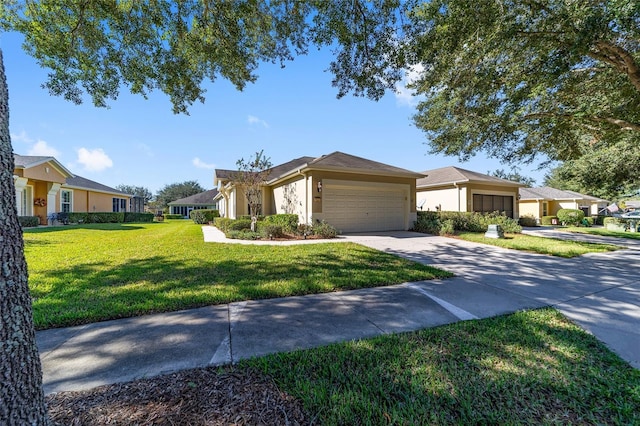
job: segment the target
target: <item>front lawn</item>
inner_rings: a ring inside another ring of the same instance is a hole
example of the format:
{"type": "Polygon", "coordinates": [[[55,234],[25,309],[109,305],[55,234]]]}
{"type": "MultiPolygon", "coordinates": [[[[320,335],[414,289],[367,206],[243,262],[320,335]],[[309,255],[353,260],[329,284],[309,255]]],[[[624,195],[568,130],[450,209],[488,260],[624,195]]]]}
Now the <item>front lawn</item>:
{"type": "Polygon", "coordinates": [[[317,349],[274,355],[240,363],[241,367],[252,366],[271,376],[284,392],[301,400],[306,410],[318,424],[571,424],[640,424],[640,371],[634,369],[610,351],[598,340],[572,323],[552,308],[483,320],[461,322],[451,325],[402,334],[382,336],[373,339],[337,344],[317,349]]]}
{"type": "Polygon", "coordinates": [[[104,320],[245,300],[289,296],[386,285],[450,276],[448,272],[442,271],[352,243],[327,243],[289,246],[268,246],[204,243],[201,226],[188,221],[169,221],[161,223],[131,224],[100,224],[24,230],[25,250],[29,271],[29,285],[33,300],[34,320],[37,329],[42,329],[88,323],[104,320]]]}
{"type": "Polygon", "coordinates": [[[468,241],[492,245],[505,248],[519,250],[568,258],[576,257],[588,253],[598,253],[618,250],[625,248],[616,245],[574,241],[564,240],[553,238],[541,237],[522,234],[505,234],[505,238],[501,239],[486,238],[483,233],[460,232],[462,233],[456,233],[455,237],[468,241]]]}

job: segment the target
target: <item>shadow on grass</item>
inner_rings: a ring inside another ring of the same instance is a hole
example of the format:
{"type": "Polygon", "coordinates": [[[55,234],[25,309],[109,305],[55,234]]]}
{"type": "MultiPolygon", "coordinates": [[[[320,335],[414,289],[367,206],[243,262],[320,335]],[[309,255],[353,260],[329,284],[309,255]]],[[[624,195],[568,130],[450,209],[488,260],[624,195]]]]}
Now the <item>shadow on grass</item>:
{"type": "Polygon", "coordinates": [[[158,256],[142,259],[132,259],[115,266],[105,262],[80,264],[43,273],[29,281],[34,301],[34,318],[38,329],[75,325],[104,320],[246,300],[290,296],[378,286],[427,279],[449,275],[430,267],[417,264],[410,267],[402,260],[393,256],[354,245],[348,252],[335,253],[319,247],[311,254],[297,257],[295,248],[284,249],[289,255],[278,254],[270,257],[271,250],[247,251],[245,255],[229,256],[220,260],[187,259],[179,260],[158,256]]]}
{"type": "MultiPolygon", "coordinates": [[[[23,233],[28,234],[40,234],[56,232],[74,231],[80,229],[89,230],[112,231],[127,231],[144,229],[144,226],[122,223],[103,223],[99,224],[79,224],[43,227],[23,229],[23,233]]],[[[146,225],[150,225],[153,223],[148,223],[146,225]]]]}
{"type": "Polygon", "coordinates": [[[319,423],[336,424],[555,424],[636,424],[640,419],[640,372],[630,367],[593,337],[571,323],[554,310],[547,309],[478,321],[471,321],[415,332],[335,345],[317,349],[270,356],[245,362],[239,365],[256,367],[273,377],[282,390],[303,400],[307,411],[318,416],[319,423]]]}

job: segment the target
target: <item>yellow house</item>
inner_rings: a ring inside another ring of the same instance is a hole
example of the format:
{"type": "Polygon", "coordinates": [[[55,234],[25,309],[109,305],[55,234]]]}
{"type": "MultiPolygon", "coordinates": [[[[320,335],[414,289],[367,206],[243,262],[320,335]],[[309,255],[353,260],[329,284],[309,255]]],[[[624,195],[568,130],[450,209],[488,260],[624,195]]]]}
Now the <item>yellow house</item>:
{"type": "Polygon", "coordinates": [[[536,188],[520,188],[520,197],[519,204],[520,214],[532,216],[539,220],[544,216],[556,216],[559,209],[582,209],[586,216],[597,215],[597,213],[608,205],[608,201],[606,200],[572,191],[555,189],[551,187],[538,187],[536,188]]]}
{"type": "MultiPolygon", "coordinates": [[[[271,168],[268,176],[262,187],[262,199],[261,214],[266,215],[283,213],[298,214],[299,223],[310,224],[319,221],[325,221],[342,232],[365,232],[410,229],[417,218],[415,194],[416,190],[416,180],[424,175],[404,169],[339,152],[335,152],[321,157],[301,157],[271,168]]],[[[236,218],[248,214],[249,210],[243,191],[233,183],[234,170],[216,169],[214,175],[214,183],[219,192],[216,199],[222,217],[236,218]]]]}
{"type": "Polygon", "coordinates": [[[447,211],[488,213],[497,211],[502,212],[507,216],[513,218],[519,218],[518,203],[518,189],[524,186],[523,184],[452,166],[421,172],[426,176],[417,180],[416,187],[417,208],[424,211],[428,210],[447,211]]]}
{"type": "Polygon", "coordinates": [[[128,211],[131,195],[91,180],[73,174],[53,157],[41,156],[28,156],[14,155],[14,182],[16,190],[16,203],[19,216],[39,216],[41,224],[46,224],[48,216],[53,213],[66,212],[119,212],[128,211]]]}

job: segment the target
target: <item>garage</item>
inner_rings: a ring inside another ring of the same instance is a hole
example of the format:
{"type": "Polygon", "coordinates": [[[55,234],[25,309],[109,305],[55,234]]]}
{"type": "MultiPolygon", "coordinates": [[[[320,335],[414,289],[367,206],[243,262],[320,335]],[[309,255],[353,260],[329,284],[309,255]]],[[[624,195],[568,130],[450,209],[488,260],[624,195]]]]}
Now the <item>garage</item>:
{"type": "Polygon", "coordinates": [[[325,181],[322,197],[323,207],[323,216],[326,221],[342,232],[361,232],[402,230],[407,229],[407,213],[408,185],[396,184],[379,184],[348,182],[331,182],[325,181]]]}

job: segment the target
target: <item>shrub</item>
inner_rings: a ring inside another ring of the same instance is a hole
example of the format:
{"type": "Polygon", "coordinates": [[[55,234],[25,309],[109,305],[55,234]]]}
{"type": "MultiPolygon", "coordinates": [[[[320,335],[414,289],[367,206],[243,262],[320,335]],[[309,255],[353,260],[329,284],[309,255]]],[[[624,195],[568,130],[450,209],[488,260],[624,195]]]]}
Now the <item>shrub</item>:
{"type": "Polygon", "coordinates": [[[627,224],[625,223],[627,222],[622,219],[614,217],[605,217],[603,221],[603,223],[606,227],[607,224],[611,224],[622,225],[627,224]]]}
{"type": "Polygon", "coordinates": [[[594,218],[589,216],[590,217],[586,217],[582,220],[582,224],[585,226],[590,227],[594,225],[594,218]]]}
{"type": "MultiPolygon", "coordinates": [[[[237,219],[247,220],[251,220],[252,218],[252,216],[250,215],[240,215],[237,219]]],[[[261,215],[258,215],[257,218],[258,221],[261,221],[265,219],[265,216],[261,215]]]]}
{"type": "Polygon", "coordinates": [[[248,229],[243,229],[241,230],[231,230],[226,233],[225,234],[227,238],[231,239],[254,240],[261,238],[259,233],[253,232],[248,229]]]}
{"type": "MultiPolygon", "coordinates": [[[[81,212],[68,212],[66,218],[66,223],[123,223],[125,218],[125,212],[91,212],[87,213],[81,212]]],[[[58,220],[60,220],[60,213],[58,220]]]]}
{"type": "Polygon", "coordinates": [[[440,230],[439,231],[439,235],[445,236],[446,235],[452,235],[455,233],[455,229],[454,220],[452,219],[446,219],[441,222],[440,230]]]}
{"type": "Polygon", "coordinates": [[[419,211],[417,215],[417,220],[414,225],[413,230],[417,232],[427,233],[435,235],[438,235],[440,230],[440,218],[438,212],[432,211],[419,211]]]}
{"type": "Polygon", "coordinates": [[[229,229],[230,225],[233,221],[233,219],[227,218],[219,217],[214,219],[214,224],[217,228],[223,232],[227,232],[229,229]]]}
{"type": "Polygon", "coordinates": [[[40,218],[37,216],[19,216],[18,219],[19,223],[22,228],[31,227],[37,227],[40,223],[40,218]]]}
{"type": "Polygon", "coordinates": [[[164,218],[167,219],[184,219],[184,216],[180,214],[164,214],[164,218]]]}
{"type": "Polygon", "coordinates": [[[220,217],[219,211],[214,209],[197,209],[190,212],[190,219],[194,221],[194,223],[199,224],[204,224],[212,222],[218,217],[220,217]]]}
{"type": "Polygon", "coordinates": [[[576,226],[579,225],[584,218],[584,211],[577,209],[560,209],[557,213],[557,217],[560,222],[564,225],[576,226]]]}
{"type": "Polygon", "coordinates": [[[543,216],[541,219],[541,224],[544,225],[552,225],[555,218],[556,224],[558,219],[556,216],[543,216]]]}
{"type": "Polygon", "coordinates": [[[153,222],[154,214],[152,213],[124,212],[124,221],[125,223],[140,222],[153,222]]]}
{"type": "Polygon", "coordinates": [[[329,224],[324,221],[319,222],[313,225],[313,233],[323,238],[334,238],[337,236],[338,232],[336,228],[329,224]]]}
{"type": "Polygon", "coordinates": [[[297,214],[277,214],[275,215],[271,215],[264,218],[264,222],[271,224],[278,225],[286,232],[293,233],[298,229],[299,218],[297,214]]]}
{"type": "Polygon", "coordinates": [[[599,225],[604,225],[604,221],[608,216],[603,215],[599,215],[594,218],[594,224],[599,225]]]}
{"type": "Polygon", "coordinates": [[[253,222],[249,219],[235,219],[237,220],[232,220],[228,227],[229,232],[230,231],[245,230],[250,230],[251,228],[251,222],[253,222]]]}
{"type": "Polygon", "coordinates": [[[285,236],[285,233],[282,226],[275,224],[270,223],[260,222],[258,228],[258,232],[262,238],[267,239],[272,238],[270,237],[277,238],[281,238],[285,236]]]}
{"type": "Polygon", "coordinates": [[[522,229],[517,220],[510,218],[499,212],[488,213],[488,214],[461,212],[454,212],[420,211],[416,222],[413,229],[418,232],[423,232],[435,235],[450,235],[454,233],[450,230],[452,225],[453,231],[468,232],[486,232],[489,224],[499,224],[505,232],[514,233],[520,233],[522,229]]]}
{"type": "Polygon", "coordinates": [[[519,224],[524,227],[533,227],[538,226],[537,223],[537,219],[532,215],[524,215],[519,218],[519,224]]]}

